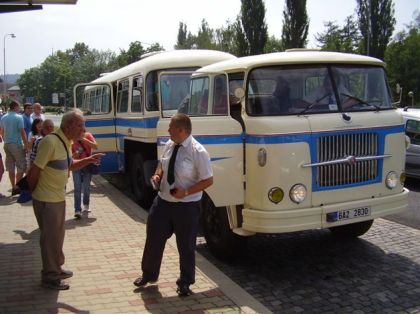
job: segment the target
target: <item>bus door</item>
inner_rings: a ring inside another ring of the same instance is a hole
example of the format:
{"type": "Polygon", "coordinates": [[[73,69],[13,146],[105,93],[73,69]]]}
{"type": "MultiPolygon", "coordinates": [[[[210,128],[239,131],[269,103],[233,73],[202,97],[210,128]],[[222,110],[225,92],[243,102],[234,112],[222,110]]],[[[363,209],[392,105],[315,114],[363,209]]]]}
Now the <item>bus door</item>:
{"type": "Polygon", "coordinates": [[[101,160],[101,173],[114,173],[119,171],[118,163],[117,138],[114,102],[114,92],[111,83],[89,84],[77,84],[74,88],[74,107],[82,110],[86,121],[85,123],[87,131],[92,133],[98,144],[98,151],[106,154],[101,160]]]}
{"type": "Polygon", "coordinates": [[[201,74],[191,80],[190,75],[177,73],[163,72],[160,79],[161,111],[161,118],[157,123],[158,149],[158,157],[162,154],[166,143],[169,139],[168,129],[171,117],[178,112],[187,114],[192,122],[192,136],[204,146],[210,155],[213,171],[214,183],[206,192],[216,207],[243,204],[243,151],[242,128],[239,122],[231,117],[229,113],[228,82],[226,75],[201,74]],[[180,102],[177,101],[181,98],[176,98],[176,103],[172,102],[173,97],[163,98],[166,92],[170,95],[172,91],[170,87],[177,85],[183,80],[190,88],[190,94],[180,102]],[[164,92],[165,88],[169,90],[164,92]]]}

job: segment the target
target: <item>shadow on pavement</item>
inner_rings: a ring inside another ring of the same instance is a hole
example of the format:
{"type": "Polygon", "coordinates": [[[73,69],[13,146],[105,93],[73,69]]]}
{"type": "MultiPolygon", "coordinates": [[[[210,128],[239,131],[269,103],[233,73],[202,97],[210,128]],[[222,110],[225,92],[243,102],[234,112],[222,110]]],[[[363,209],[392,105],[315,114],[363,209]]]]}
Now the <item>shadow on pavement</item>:
{"type": "MultiPolygon", "coordinates": [[[[369,233],[372,236],[347,241],[339,240],[333,237],[325,230],[318,230],[276,235],[258,235],[249,239],[247,254],[233,266],[216,259],[212,256],[204,242],[197,246],[197,250],[230,278],[274,312],[279,313],[291,311],[296,307],[303,313],[321,313],[330,312],[351,313],[355,311],[382,312],[389,309],[393,311],[420,309],[420,304],[413,288],[420,287],[420,265],[405,256],[405,252],[399,252],[381,249],[387,247],[387,241],[396,237],[399,231],[388,228],[384,230],[373,227],[369,233]]],[[[405,245],[411,245],[414,249],[418,244],[414,244],[416,237],[404,239],[405,245]]]]}
{"type": "Polygon", "coordinates": [[[68,313],[89,313],[89,311],[78,309],[62,302],[57,302],[59,291],[49,290],[41,287],[41,261],[39,243],[39,229],[35,229],[29,233],[23,230],[12,230],[15,234],[19,235],[24,242],[20,243],[8,244],[0,243],[0,264],[2,271],[0,278],[0,313],[16,313],[16,311],[28,313],[33,313],[40,312],[36,308],[37,300],[42,300],[42,303],[51,305],[47,307],[47,313],[62,313],[64,309],[68,313]]]}

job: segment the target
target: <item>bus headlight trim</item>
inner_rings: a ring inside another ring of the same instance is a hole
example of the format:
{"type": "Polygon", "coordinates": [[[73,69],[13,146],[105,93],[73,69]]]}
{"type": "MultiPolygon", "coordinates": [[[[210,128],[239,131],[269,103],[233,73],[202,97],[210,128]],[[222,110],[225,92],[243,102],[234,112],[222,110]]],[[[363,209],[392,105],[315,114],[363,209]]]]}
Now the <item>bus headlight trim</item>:
{"type": "Polygon", "coordinates": [[[390,171],[387,175],[385,181],[386,187],[390,189],[392,189],[396,187],[400,179],[395,171],[390,171]]]}
{"type": "Polygon", "coordinates": [[[304,201],[307,195],[307,190],[304,184],[295,184],[290,190],[289,195],[291,200],[296,203],[298,204],[304,201]]]}
{"type": "Polygon", "coordinates": [[[276,204],[282,201],[284,197],[284,193],[282,189],[279,187],[274,187],[270,189],[268,193],[268,197],[270,201],[276,204]]]}
{"type": "Polygon", "coordinates": [[[259,166],[264,167],[266,164],[267,157],[267,153],[266,149],[262,148],[261,147],[258,151],[258,153],[257,157],[259,166]]]}

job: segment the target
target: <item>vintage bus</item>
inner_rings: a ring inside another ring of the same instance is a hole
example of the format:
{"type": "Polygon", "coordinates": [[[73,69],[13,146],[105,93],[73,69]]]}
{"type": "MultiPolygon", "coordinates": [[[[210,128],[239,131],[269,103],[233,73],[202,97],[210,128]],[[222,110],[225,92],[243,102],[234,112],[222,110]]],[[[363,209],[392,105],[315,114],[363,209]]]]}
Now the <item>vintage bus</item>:
{"type": "MultiPolygon", "coordinates": [[[[404,161],[406,144],[402,117],[393,106],[383,61],[360,55],[304,50],[291,50],[285,52],[231,59],[200,68],[192,74],[189,100],[181,104],[177,111],[186,112],[192,119],[194,136],[209,150],[214,172],[214,184],[207,190],[202,200],[202,219],[205,238],[213,254],[223,258],[234,258],[244,251],[247,236],[259,233],[281,233],[321,228],[329,229],[335,236],[356,237],[368,231],[374,219],[405,210],[408,205],[408,192],[404,187],[404,161]]],[[[159,155],[168,139],[167,131],[170,118],[176,111],[161,99],[161,117],[156,123],[159,155]]],[[[160,77],[161,88],[180,74],[163,71],[160,77]]]]}
{"type": "Polygon", "coordinates": [[[146,208],[155,194],[149,184],[149,174],[155,170],[157,156],[157,144],[156,125],[159,118],[159,76],[162,71],[177,71],[178,75],[172,80],[167,80],[161,91],[162,98],[168,107],[176,110],[189,93],[190,79],[191,72],[203,66],[224,60],[235,58],[232,54],[209,50],[176,50],[176,51],[152,53],[144,56],[141,60],[110,73],[104,75],[90,83],[76,85],[74,91],[75,107],[82,109],[85,115],[87,130],[93,133],[99,144],[99,151],[106,153],[101,163],[101,173],[107,173],[126,172],[129,177],[133,193],[137,201],[146,208]]]}

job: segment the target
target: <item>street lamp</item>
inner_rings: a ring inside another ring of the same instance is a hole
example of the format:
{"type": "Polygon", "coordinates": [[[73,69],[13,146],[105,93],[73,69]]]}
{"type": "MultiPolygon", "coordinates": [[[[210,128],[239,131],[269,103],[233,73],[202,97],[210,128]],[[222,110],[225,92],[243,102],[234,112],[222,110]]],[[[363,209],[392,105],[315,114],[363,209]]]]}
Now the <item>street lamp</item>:
{"type": "Polygon", "coordinates": [[[11,36],[9,37],[14,38],[16,37],[15,34],[11,33],[9,34],[5,34],[3,39],[4,57],[3,64],[4,62],[4,68],[3,85],[3,90],[4,98],[6,95],[6,88],[7,83],[6,76],[6,47],[5,45],[7,36],[11,36]]]}

